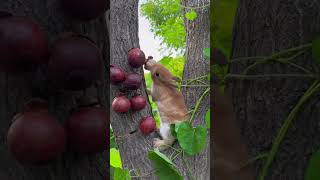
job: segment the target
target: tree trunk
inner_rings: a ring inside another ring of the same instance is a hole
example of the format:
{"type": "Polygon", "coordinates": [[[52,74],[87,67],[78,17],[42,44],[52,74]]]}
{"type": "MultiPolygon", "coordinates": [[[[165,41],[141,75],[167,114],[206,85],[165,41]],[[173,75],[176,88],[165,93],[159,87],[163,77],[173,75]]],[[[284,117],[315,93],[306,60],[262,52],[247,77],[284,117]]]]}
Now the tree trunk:
{"type": "MultiPolygon", "coordinates": [[[[186,46],[185,64],[184,69],[183,80],[190,79],[210,74],[210,65],[209,60],[204,58],[203,52],[204,48],[210,48],[210,31],[209,16],[210,6],[208,6],[210,2],[209,0],[185,0],[181,3],[187,7],[197,7],[204,6],[204,8],[199,8],[195,10],[197,14],[197,18],[193,21],[185,20],[185,25],[187,32],[186,46]]],[[[186,158],[188,159],[187,163],[188,163],[194,179],[201,180],[210,179],[210,136],[208,133],[207,143],[206,148],[198,155],[193,156],[186,158]]],[[[182,90],[188,109],[190,110],[194,108],[197,102],[206,89],[206,87],[183,87],[182,90]]],[[[197,112],[195,116],[194,125],[205,124],[204,117],[206,112],[210,107],[210,96],[206,95],[202,101],[197,112]]],[[[207,79],[203,80],[208,84],[210,83],[207,79]]],[[[183,9],[186,11],[187,9],[183,9]]]]}
{"type": "MultiPolygon", "coordinates": [[[[123,168],[134,171],[135,172],[130,174],[136,176],[150,174],[141,179],[155,179],[155,176],[151,173],[153,169],[151,162],[148,158],[148,152],[153,149],[153,144],[152,144],[155,134],[148,136],[144,136],[139,130],[139,123],[142,117],[152,114],[150,105],[148,104],[146,108],[137,112],[130,111],[129,113],[122,114],[114,112],[111,108],[110,113],[111,123],[118,147],[119,147],[123,168]]],[[[139,48],[138,29],[138,0],[133,0],[129,1],[125,0],[111,0],[110,23],[110,31],[111,37],[110,42],[111,46],[110,50],[111,56],[110,64],[114,64],[122,68],[127,72],[136,72],[143,75],[143,68],[131,68],[128,63],[127,58],[128,50],[135,47],[139,48]]],[[[121,89],[117,86],[111,84],[110,95],[110,105],[114,98],[119,94],[121,89]]],[[[131,91],[127,94],[129,98],[136,93],[140,94],[147,98],[145,83],[143,80],[143,85],[137,91],[131,91]]]]}
{"type": "MultiPolygon", "coordinates": [[[[151,108],[149,104],[143,111],[126,114],[119,114],[111,110],[111,123],[119,148],[124,168],[137,171],[141,175],[147,174],[153,171],[153,167],[147,156],[148,151],[153,149],[152,145],[153,139],[157,135],[146,136],[142,136],[138,129],[138,125],[141,117],[151,114],[151,108]]],[[[138,38],[138,0],[128,1],[122,0],[114,1],[111,4],[111,64],[115,64],[123,68],[128,72],[137,72],[143,75],[143,69],[131,69],[127,63],[127,52],[130,48],[139,47],[138,38]]],[[[203,48],[209,47],[209,6],[203,10],[197,10],[198,18],[193,22],[186,22],[188,30],[188,43],[192,43],[187,47],[187,56],[184,79],[205,75],[209,73],[209,61],[204,59],[202,53],[203,48]]],[[[209,146],[201,155],[193,157],[188,157],[188,163],[194,178],[201,180],[209,178],[209,146]]],[[[187,100],[188,107],[192,108],[199,97],[204,90],[203,88],[183,89],[187,100]]],[[[205,113],[209,106],[209,97],[206,97],[199,109],[196,118],[202,118],[194,122],[198,124],[204,122],[203,118],[205,113]]],[[[178,157],[174,162],[180,172],[186,180],[188,179],[187,168],[186,164],[178,157]]],[[[110,103],[119,92],[119,88],[112,85],[110,95],[110,103]]],[[[183,4],[187,6],[201,6],[204,2],[200,3],[195,1],[193,3],[188,1],[183,4]]],[[[146,97],[145,84],[137,91],[146,97]]],[[[141,179],[158,179],[153,175],[149,175],[141,179]]],[[[164,152],[167,155],[171,155],[172,149],[164,152]]],[[[133,94],[134,93],[129,93],[129,97],[133,94]]],[[[210,1],[205,1],[206,4],[210,1]]]]}
{"type": "MultiPolygon", "coordinates": [[[[4,73],[0,73],[0,117],[1,121],[0,128],[1,135],[0,152],[0,179],[13,180],[93,180],[99,180],[104,178],[109,170],[106,165],[106,159],[109,152],[108,147],[105,154],[101,154],[80,156],[72,152],[67,152],[62,158],[55,161],[48,165],[42,166],[24,166],[18,163],[7,150],[6,139],[7,132],[14,114],[21,111],[24,103],[32,97],[42,97],[49,100],[50,107],[49,111],[58,117],[62,122],[67,116],[70,109],[75,107],[75,98],[83,94],[88,94],[97,96],[101,99],[102,103],[106,106],[108,102],[107,96],[108,90],[108,85],[105,80],[97,89],[94,87],[88,89],[84,92],[56,94],[50,94],[50,87],[47,83],[45,71],[45,66],[37,72],[26,74],[22,76],[14,76],[4,73]]],[[[19,0],[15,1],[3,0],[0,3],[0,9],[12,12],[17,15],[27,16],[38,22],[47,34],[51,43],[61,32],[71,31],[86,35],[93,39],[101,49],[104,59],[105,66],[109,58],[109,44],[108,35],[105,17],[101,17],[96,20],[86,23],[82,23],[76,22],[65,16],[61,9],[59,0],[49,0],[45,1],[39,0],[19,0]]],[[[104,67],[104,74],[108,74],[105,69],[104,67]]],[[[106,80],[107,76],[102,78],[106,80]]]]}
{"type": "MultiPolygon", "coordinates": [[[[275,0],[269,1],[260,0],[252,1],[246,1],[242,0],[239,5],[234,28],[233,41],[232,58],[255,56],[268,56],[275,52],[288,48],[311,42],[320,33],[320,17],[319,13],[320,7],[318,2],[309,0],[297,1],[289,1],[291,0],[279,1],[275,0]]],[[[244,136],[252,157],[260,153],[267,152],[271,147],[274,139],[286,117],[312,82],[307,80],[291,79],[275,79],[247,81],[242,81],[238,79],[228,80],[227,91],[233,95],[233,102],[237,116],[241,124],[242,132],[244,136]]],[[[319,121],[319,99],[319,95],[306,104],[299,116],[294,121],[280,147],[279,151],[266,179],[275,180],[299,180],[303,179],[307,163],[311,154],[320,146],[319,121]]],[[[262,65],[252,72],[261,74],[274,73],[300,73],[300,72],[286,66],[273,63],[262,65]]],[[[312,71],[320,70],[316,66],[311,56],[311,50],[294,61],[312,71]]],[[[248,62],[232,64],[230,72],[240,74],[250,63],[248,62]]],[[[256,163],[256,172],[260,171],[261,163],[256,163]]]]}

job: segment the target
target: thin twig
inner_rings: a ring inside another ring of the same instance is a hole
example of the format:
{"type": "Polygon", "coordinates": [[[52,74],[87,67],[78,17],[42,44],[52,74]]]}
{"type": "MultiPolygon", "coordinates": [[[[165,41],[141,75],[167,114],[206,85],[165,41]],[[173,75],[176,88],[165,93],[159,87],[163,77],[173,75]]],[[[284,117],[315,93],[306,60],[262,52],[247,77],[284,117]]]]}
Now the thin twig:
{"type": "MultiPolygon", "coordinates": [[[[274,54],[259,61],[257,61],[246,68],[242,74],[247,74],[250,70],[254,68],[260,64],[262,64],[269,61],[287,54],[292,52],[308,48],[312,46],[312,44],[310,43],[308,44],[306,44],[292,48],[288,49],[275,53],[274,54]]],[[[297,54],[299,54],[298,52],[297,54]]]]}
{"type": "Polygon", "coordinates": [[[269,154],[268,152],[264,153],[263,153],[256,156],[250,159],[243,165],[238,169],[240,170],[255,162],[255,161],[267,158],[269,154]]]}
{"type": "Polygon", "coordinates": [[[211,85],[189,85],[183,84],[185,85],[179,85],[182,87],[208,87],[211,85]]]}
{"type": "Polygon", "coordinates": [[[210,87],[208,87],[204,92],[196,103],[194,110],[191,116],[189,121],[192,122],[196,113],[196,112],[198,109],[203,98],[209,93],[210,89],[210,87]]]}
{"type": "Polygon", "coordinates": [[[199,9],[204,8],[210,6],[210,3],[209,3],[207,4],[206,4],[202,6],[198,6],[192,7],[190,6],[188,7],[181,4],[180,3],[180,7],[187,9],[199,9]]]}
{"type": "Polygon", "coordinates": [[[172,161],[178,157],[183,151],[181,151],[177,153],[171,160],[172,161]]]}
{"type": "Polygon", "coordinates": [[[193,82],[193,81],[201,79],[206,78],[209,76],[207,75],[203,75],[205,76],[201,76],[191,79],[186,79],[181,81],[188,81],[186,82],[191,81],[189,83],[193,82]]]}
{"type": "Polygon", "coordinates": [[[251,60],[261,60],[266,58],[266,56],[254,56],[252,57],[243,57],[232,59],[228,62],[230,63],[234,63],[246,61],[251,60]]]}
{"type": "Polygon", "coordinates": [[[182,159],[184,163],[187,167],[187,171],[189,176],[191,180],[194,180],[194,178],[188,164],[186,160],[185,159],[185,155],[184,157],[185,154],[183,150],[182,155],[182,159]]]}
{"type": "Polygon", "coordinates": [[[312,74],[312,72],[308,70],[303,67],[291,62],[287,60],[279,60],[281,59],[277,60],[279,62],[285,64],[287,64],[296,68],[308,74],[312,74]]]}
{"type": "Polygon", "coordinates": [[[137,175],[135,172],[136,176],[131,176],[131,178],[137,178],[148,177],[156,171],[152,171],[141,175],[137,175]]]}

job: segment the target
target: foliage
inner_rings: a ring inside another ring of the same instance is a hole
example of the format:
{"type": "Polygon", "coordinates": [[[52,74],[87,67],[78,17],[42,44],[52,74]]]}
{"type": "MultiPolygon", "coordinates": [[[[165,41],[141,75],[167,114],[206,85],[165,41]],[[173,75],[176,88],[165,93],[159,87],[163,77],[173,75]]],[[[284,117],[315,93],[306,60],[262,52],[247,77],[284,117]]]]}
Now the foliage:
{"type": "MultiPolygon", "coordinates": [[[[211,3],[211,10],[210,16],[211,14],[210,21],[211,21],[210,26],[211,26],[210,41],[212,47],[220,49],[222,53],[226,55],[226,57],[230,57],[231,53],[232,39],[232,35],[234,20],[238,3],[238,0],[225,0],[223,1],[215,1],[211,3]]],[[[214,64],[211,69],[214,73],[217,78],[223,80],[228,73],[229,65],[220,66],[220,65],[214,64]]],[[[219,89],[224,90],[225,85],[224,81],[219,81],[219,89]]]]}
{"type": "Polygon", "coordinates": [[[110,125],[110,148],[117,148],[117,146],[114,135],[113,130],[110,125]]]}
{"type": "MultiPolygon", "coordinates": [[[[317,93],[320,91],[320,77],[316,72],[312,72],[301,66],[293,62],[294,59],[308,51],[308,49],[312,49],[313,57],[316,62],[319,62],[320,56],[318,56],[318,49],[320,49],[319,43],[316,39],[313,43],[305,44],[295,47],[283,50],[266,57],[245,57],[231,60],[230,63],[235,63],[238,61],[246,61],[250,60],[255,62],[250,65],[240,74],[227,74],[225,78],[236,78],[242,80],[246,79],[251,80],[267,78],[296,78],[313,79],[314,82],[300,99],[296,105],[291,111],[284,121],[273,143],[271,148],[267,154],[266,160],[263,165],[261,171],[259,175],[259,180],[264,180],[275,158],[286,135],[294,120],[307,102],[317,93]],[[305,73],[295,74],[276,74],[248,75],[248,71],[252,70],[260,65],[271,62],[275,62],[288,65],[300,70],[305,73]]],[[[318,169],[320,168],[318,163],[314,163],[315,160],[311,160],[314,162],[310,162],[309,167],[308,173],[313,172],[309,169],[318,169]]]]}
{"type": "Polygon", "coordinates": [[[312,54],[314,59],[319,63],[320,63],[320,37],[318,38],[316,38],[312,43],[312,54]]]}
{"type": "Polygon", "coordinates": [[[206,58],[210,59],[210,48],[204,48],[203,53],[205,57],[206,58]]]}
{"type": "Polygon", "coordinates": [[[166,45],[169,51],[176,50],[174,51],[183,52],[185,48],[185,41],[186,33],[184,25],[184,18],[182,14],[182,10],[180,6],[180,0],[147,0],[147,2],[141,5],[141,12],[151,24],[151,31],[155,33],[155,36],[159,37],[162,41],[162,44],[166,45]]]}
{"type": "Polygon", "coordinates": [[[197,18],[197,14],[195,10],[191,10],[191,11],[186,12],[185,16],[187,19],[192,21],[196,19],[197,18]]]}
{"type": "MultiPolygon", "coordinates": [[[[320,91],[320,79],[319,75],[293,62],[297,57],[303,55],[310,47],[312,50],[312,56],[316,62],[320,63],[320,38],[316,38],[312,43],[299,46],[284,50],[265,57],[246,57],[237,59],[233,59],[230,63],[236,63],[239,61],[253,61],[253,63],[244,70],[240,75],[232,74],[227,74],[228,66],[213,66],[213,72],[217,74],[221,79],[232,78],[251,80],[267,78],[302,78],[315,80],[314,82],[301,98],[297,104],[288,115],[280,129],[275,139],[269,152],[267,153],[266,160],[263,165],[259,176],[259,180],[264,180],[268,172],[285,137],[287,132],[294,120],[305,104],[309,100],[317,93],[320,91]],[[303,74],[272,74],[248,75],[249,71],[260,65],[271,62],[275,62],[291,66],[303,72],[303,74]]],[[[230,57],[232,41],[232,28],[237,5],[237,0],[226,0],[224,1],[217,1],[211,4],[213,10],[211,14],[211,28],[213,32],[210,37],[210,41],[214,48],[219,48],[225,54],[230,57]]],[[[305,173],[305,180],[315,180],[320,179],[320,175],[319,171],[320,167],[320,151],[318,150],[312,155],[305,173]]]]}
{"type": "Polygon", "coordinates": [[[131,180],[131,177],[129,171],[124,169],[118,168],[114,168],[114,173],[113,180],[131,180]]]}
{"type": "Polygon", "coordinates": [[[210,109],[208,110],[207,111],[205,115],[205,120],[207,128],[210,129],[210,124],[211,118],[210,113],[210,109]]]}
{"type": "Polygon", "coordinates": [[[305,180],[316,180],[320,179],[320,170],[319,172],[320,166],[320,150],[319,150],[315,152],[312,156],[307,167],[307,169],[305,175],[305,180]]]}
{"type": "MultiPolygon", "coordinates": [[[[182,10],[180,4],[180,0],[146,0],[148,1],[141,6],[142,11],[142,15],[146,17],[151,23],[152,29],[150,30],[156,34],[154,35],[161,38],[162,44],[166,46],[171,53],[174,50],[182,53],[185,49],[186,34],[184,24],[184,18],[185,18],[191,21],[197,19],[197,14],[195,10],[188,8],[186,13],[182,15],[182,10]]],[[[173,163],[173,161],[177,156],[182,155],[182,159],[184,160],[184,152],[192,155],[200,152],[205,148],[208,129],[210,126],[207,121],[211,116],[206,114],[206,117],[202,117],[206,121],[207,127],[200,125],[193,127],[192,125],[192,121],[185,122],[172,129],[173,133],[177,138],[181,147],[174,150],[178,153],[169,158],[157,150],[150,151],[148,155],[149,159],[153,162],[155,172],[161,180],[176,180],[183,179],[173,163]]],[[[110,157],[112,154],[111,163],[113,176],[115,180],[119,180],[115,178],[130,179],[130,172],[121,168],[122,166],[119,152],[116,148],[116,144],[113,138],[112,144],[114,142],[112,149],[110,149],[110,157]]],[[[184,56],[173,57],[167,56],[160,60],[159,62],[168,68],[173,75],[182,79],[184,66],[184,56]]],[[[155,104],[149,96],[152,109],[152,112],[156,120],[158,126],[159,126],[160,118],[155,104]]],[[[149,90],[151,87],[152,81],[150,73],[145,73],[145,78],[146,86],[149,90]]],[[[196,107],[191,111],[194,115],[198,108],[197,108],[206,94],[210,91],[208,87],[204,93],[198,101],[196,107]]],[[[210,59],[210,48],[204,48],[203,53],[206,58],[210,59]]],[[[197,79],[197,81],[208,78],[208,75],[197,79]]],[[[141,175],[131,177],[142,177],[141,175]]],[[[189,83],[193,82],[192,79],[189,83]]]]}
{"type": "Polygon", "coordinates": [[[198,153],[203,150],[206,144],[207,132],[207,131],[206,127],[199,125],[198,126],[194,128],[190,122],[188,121],[187,121],[180,124],[176,125],[176,128],[177,138],[180,145],[183,150],[190,155],[193,155],[198,153]]]}
{"type": "Polygon", "coordinates": [[[225,0],[221,1],[215,1],[211,3],[211,21],[210,26],[211,24],[211,32],[210,36],[211,46],[214,47],[221,49],[222,51],[223,52],[229,56],[231,52],[232,38],[232,32],[236,10],[238,4],[238,0],[225,0]]]}
{"type": "Polygon", "coordinates": [[[180,174],[176,169],[176,168],[171,160],[169,159],[163,154],[157,150],[153,150],[155,151],[150,151],[148,154],[149,159],[152,161],[155,168],[156,173],[159,177],[160,180],[183,180],[182,176],[180,174]]]}
{"type": "Polygon", "coordinates": [[[113,167],[118,168],[122,168],[122,166],[120,154],[118,150],[114,148],[111,148],[110,151],[110,165],[113,167]]]}

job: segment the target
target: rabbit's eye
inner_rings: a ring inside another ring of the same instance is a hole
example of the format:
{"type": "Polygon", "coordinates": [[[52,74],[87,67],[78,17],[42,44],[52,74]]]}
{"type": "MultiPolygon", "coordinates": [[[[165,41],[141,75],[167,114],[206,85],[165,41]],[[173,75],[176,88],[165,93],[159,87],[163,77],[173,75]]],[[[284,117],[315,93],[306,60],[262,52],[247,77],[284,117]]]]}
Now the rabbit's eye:
{"type": "Polygon", "coordinates": [[[158,77],[160,76],[159,73],[154,74],[158,77]]]}

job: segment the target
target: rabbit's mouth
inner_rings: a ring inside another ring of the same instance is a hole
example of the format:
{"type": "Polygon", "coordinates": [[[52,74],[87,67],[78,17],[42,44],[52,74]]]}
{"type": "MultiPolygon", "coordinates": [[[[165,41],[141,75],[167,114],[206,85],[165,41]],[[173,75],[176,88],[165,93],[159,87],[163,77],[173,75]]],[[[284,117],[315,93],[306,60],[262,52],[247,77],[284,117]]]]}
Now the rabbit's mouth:
{"type": "Polygon", "coordinates": [[[157,63],[156,62],[155,59],[154,61],[152,57],[148,57],[148,58],[145,63],[144,68],[145,69],[150,71],[153,65],[157,63]]]}

